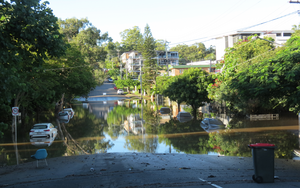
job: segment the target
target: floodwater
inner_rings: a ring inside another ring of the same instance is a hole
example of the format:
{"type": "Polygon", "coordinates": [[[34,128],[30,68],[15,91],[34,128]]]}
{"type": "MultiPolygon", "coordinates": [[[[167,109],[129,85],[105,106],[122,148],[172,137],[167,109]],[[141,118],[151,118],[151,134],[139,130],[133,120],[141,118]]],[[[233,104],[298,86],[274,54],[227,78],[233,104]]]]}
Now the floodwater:
{"type": "MultiPolygon", "coordinates": [[[[32,125],[29,125],[25,128],[18,128],[18,133],[17,144],[13,142],[13,137],[10,130],[5,134],[0,143],[0,166],[18,164],[34,160],[30,156],[34,154],[37,149],[44,148],[48,150],[48,158],[66,156],[90,154],[108,152],[136,152],[159,153],[175,153],[198,154],[229,156],[251,157],[251,151],[248,147],[248,144],[259,143],[268,143],[275,144],[275,158],[283,158],[290,159],[296,157],[295,153],[299,152],[299,129],[298,116],[291,114],[279,114],[279,119],[273,120],[261,120],[251,121],[247,119],[230,118],[222,113],[218,119],[222,120],[226,126],[225,129],[208,132],[204,131],[200,125],[201,119],[181,122],[175,118],[179,111],[176,104],[162,98],[158,98],[156,103],[149,100],[130,100],[126,99],[116,100],[118,98],[103,98],[100,100],[81,100],[71,105],[76,114],[70,119],[55,119],[55,114],[51,113],[40,114],[39,122],[50,122],[59,129],[57,136],[53,139],[42,138],[30,139],[29,132],[32,125]],[[162,107],[168,107],[171,109],[169,114],[161,114],[157,111],[162,107]]],[[[208,116],[214,114],[207,113],[203,116],[208,116]]],[[[181,110],[186,108],[182,105],[181,110]]]]}

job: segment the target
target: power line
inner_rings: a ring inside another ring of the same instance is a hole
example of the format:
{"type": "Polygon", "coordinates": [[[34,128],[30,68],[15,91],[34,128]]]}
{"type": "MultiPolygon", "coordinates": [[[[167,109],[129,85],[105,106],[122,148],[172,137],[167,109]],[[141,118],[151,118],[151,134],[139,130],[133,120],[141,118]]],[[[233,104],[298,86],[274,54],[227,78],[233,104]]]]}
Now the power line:
{"type": "MultiPolygon", "coordinates": [[[[274,21],[288,16],[292,15],[296,13],[300,14],[300,10],[298,10],[293,12],[292,12],[288,14],[275,18],[261,23],[250,26],[243,28],[235,30],[230,31],[225,33],[222,33],[220,34],[207,37],[197,38],[199,39],[194,39],[186,41],[175,43],[171,43],[171,45],[181,44],[182,43],[195,41],[203,39],[207,39],[208,40],[206,41],[211,40],[215,39],[211,37],[215,36],[224,35],[227,33],[228,33],[236,31],[242,31],[258,26],[274,21]]],[[[203,42],[205,41],[201,41],[199,42],[203,42]]]]}

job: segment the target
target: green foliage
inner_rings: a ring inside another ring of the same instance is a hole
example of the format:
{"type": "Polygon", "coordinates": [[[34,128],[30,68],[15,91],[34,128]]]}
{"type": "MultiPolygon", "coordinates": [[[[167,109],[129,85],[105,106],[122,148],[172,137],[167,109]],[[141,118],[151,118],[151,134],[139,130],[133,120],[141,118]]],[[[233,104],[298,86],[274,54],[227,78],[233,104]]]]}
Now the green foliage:
{"type": "Polygon", "coordinates": [[[136,114],[140,113],[140,109],[136,108],[129,108],[125,106],[115,106],[112,111],[111,111],[108,113],[107,122],[110,126],[111,124],[115,125],[119,125],[122,124],[122,119],[126,118],[128,116],[132,114],[136,114]]]}
{"type": "Polygon", "coordinates": [[[158,51],[165,51],[165,41],[160,39],[161,40],[156,40],[155,43],[155,50],[158,51]]]}
{"type": "Polygon", "coordinates": [[[149,25],[147,24],[145,28],[144,35],[143,33],[142,45],[140,46],[140,50],[142,54],[143,59],[143,63],[144,65],[142,69],[143,73],[142,78],[143,90],[144,88],[147,92],[149,96],[150,94],[150,90],[155,81],[157,76],[156,71],[157,68],[156,67],[157,65],[155,59],[152,59],[156,56],[155,47],[155,41],[152,35],[149,25]]]}
{"type": "Polygon", "coordinates": [[[208,94],[207,89],[208,85],[212,83],[213,81],[211,77],[207,72],[200,69],[194,68],[192,68],[187,70],[181,75],[174,77],[174,80],[163,92],[164,95],[169,97],[171,100],[176,101],[180,104],[182,102],[184,102],[192,107],[193,111],[192,115],[195,119],[197,116],[197,110],[199,107],[204,105],[204,102],[209,102],[208,94]]]}
{"type": "Polygon", "coordinates": [[[0,137],[1,139],[3,135],[3,131],[7,129],[8,127],[8,125],[2,122],[0,124],[0,137]]]}
{"type": "Polygon", "coordinates": [[[167,89],[171,83],[175,80],[175,77],[171,76],[163,75],[165,76],[160,76],[156,77],[156,86],[157,94],[163,94],[163,91],[167,89]]]}
{"type": "MultiPolygon", "coordinates": [[[[49,97],[56,93],[53,91],[42,91],[47,86],[40,83],[43,82],[36,79],[39,77],[44,77],[43,73],[45,62],[48,58],[59,57],[65,53],[66,46],[62,39],[63,36],[59,33],[59,28],[57,24],[57,19],[53,14],[51,9],[47,7],[47,2],[40,4],[39,1],[29,1],[21,0],[19,1],[6,1],[1,3],[0,11],[2,14],[0,28],[0,50],[1,54],[0,65],[0,77],[2,85],[0,89],[0,105],[1,111],[5,111],[9,113],[10,106],[30,106],[34,109],[36,101],[35,100],[39,95],[44,94],[45,98],[45,103],[49,102],[49,97]]],[[[1,113],[4,117],[8,114],[1,113]]],[[[51,85],[53,83],[46,83],[51,85]]]]}
{"type": "Polygon", "coordinates": [[[127,87],[131,88],[129,87],[139,86],[140,84],[141,83],[137,80],[127,79],[123,79],[125,80],[118,80],[114,81],[115,84],[117,88],[122,88],[127,87]]]}
{"type": "Polygon", "coordinates": [[[120,73],[118,69],[112,69],[108,71],[108,75],[114,79],[118,78],[117,77],[120,73]]]}
{"type": "Polygon", "coordinates": [[[196,43],[193,45],[189,46],[184,44],[180,44],[176,46],[171,48],[170,51],[178,51],[180,60],[180,64],[185,64],[192,61],[209,60],[215,60],[215,49],[211,46],[210,48],[206,49],[204,44],[202,43],[196,43]]]}
{"type": "Polygon", "coordinates": [[[135,26],[131,29],[127,29],[120,33],[122,40],[121,44],[123,49],[123,51],[137,51],[140,44],[142,40],[142,36],[143,37],[140,31],[139,27],[135,26]]]}
{"type": "MultiPolygon", "coordinates": [[[[299,100],[298,101],[299,88],[300,68],[299,64],[300,59],[299,50],[300,36],[294,36],[288,40],[285,47],[279,47],[273,51],[273,46],[270,42],[263,40],[249,40],[238,43],[232,48],[226,51],[224,65],[222,73],[217,76],[218,79],[216,83],[209,86],[210,96],[217,101],[225,100],[230,109],[244,114],[253,113],[271,113],[289,109],[297,113],[300,111],[299,100]]],[[[272,40],[270,37],[268,40],[272,40]]]]}

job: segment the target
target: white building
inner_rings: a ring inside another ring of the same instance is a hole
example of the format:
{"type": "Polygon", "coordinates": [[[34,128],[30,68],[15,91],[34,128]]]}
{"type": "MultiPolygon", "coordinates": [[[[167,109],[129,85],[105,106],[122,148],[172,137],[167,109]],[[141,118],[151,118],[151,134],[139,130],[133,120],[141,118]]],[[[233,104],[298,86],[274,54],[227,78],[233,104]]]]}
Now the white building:
{"type": "Polygon", "coordinates": [[[284,44],[291,36],[294,31],[292,30],[274,30],[272,31],[236,31],[236,32],[225,35],[220,36],[215,38],[216,40],[216,60],[218,61],[222,60],[225,53],[225,49],[229,47],[233,47],[233,44],[237,42],[241,39],[243,40],[248,38],[248,37],[256,34],[258,37],[263,38],[266,36],[271,37],[275,40],[274,41],[275,46],[279,46],[284,44]]]}
{"type": "MultiPolygon", "coordinates": [[[[121,55],[121,60],[124,65],[125,63],[125,68],[129,73],[136,72],[138,75],[140,72],[140,70],[143,65],[143,58],[141,54],[139,52],[135,51],[129,51],[131,52],[126,52],[121,55]]],[[[179,59],[178,52],[172,51],[168,52],[168,56],[166,58],[166,52],[164,51],[156,51],[157,55],[154,59],[156,59],[157,63],[157,65],[162,66],[173,65],[171,66],[179,65],[179,59]]]]}
{"type": "Polygon", "coordinates": [[[132,51],[130,52],[126,52],[121,55],[121,60],[124,65],[125,63],[125,68],[129,73],[133,72],[137,72],[139,75],[140,69],[140,67],[143,66],[143,61],[142,57],[140,53],[136,51],[132,51]]]}

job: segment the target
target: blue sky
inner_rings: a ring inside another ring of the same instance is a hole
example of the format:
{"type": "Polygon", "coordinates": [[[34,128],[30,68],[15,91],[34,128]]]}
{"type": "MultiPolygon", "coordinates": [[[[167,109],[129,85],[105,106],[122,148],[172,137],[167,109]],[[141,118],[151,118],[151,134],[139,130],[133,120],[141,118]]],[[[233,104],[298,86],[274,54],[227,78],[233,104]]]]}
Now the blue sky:
{"type": "MultiPolygon", "coordinates": [[[[138,26],[143,33],[145,25],[149,24],[154,38],[166,40],[170,42],[170,47],[174,46],[179,43],[191,44],[205,41],[204,37],[212,38],[216,36],[267,21],[282,16],[300,9],[300,4],[291,4],[286,0],[215,0],[211,1],[205,0],[128,0],[90,0],[86,1],[72,0],[48,0],[49,6],[53,11],[54,15],[62,19],[75,17],[79,19],[82,18],[87,18],[92,24],[103,32],[107,32],[115,41],[121,41],[119,33],[127,29],[138,26]]],[[[293,15],[256,27],[247,30],[263,30],[270,31],[280,29],[290,30],[292,26],[300,24],[300,17],[297,13],[293,15]]],[[[213,45],[215,41],[211,40],[205,43],[206,46],[213,45]]]]}

